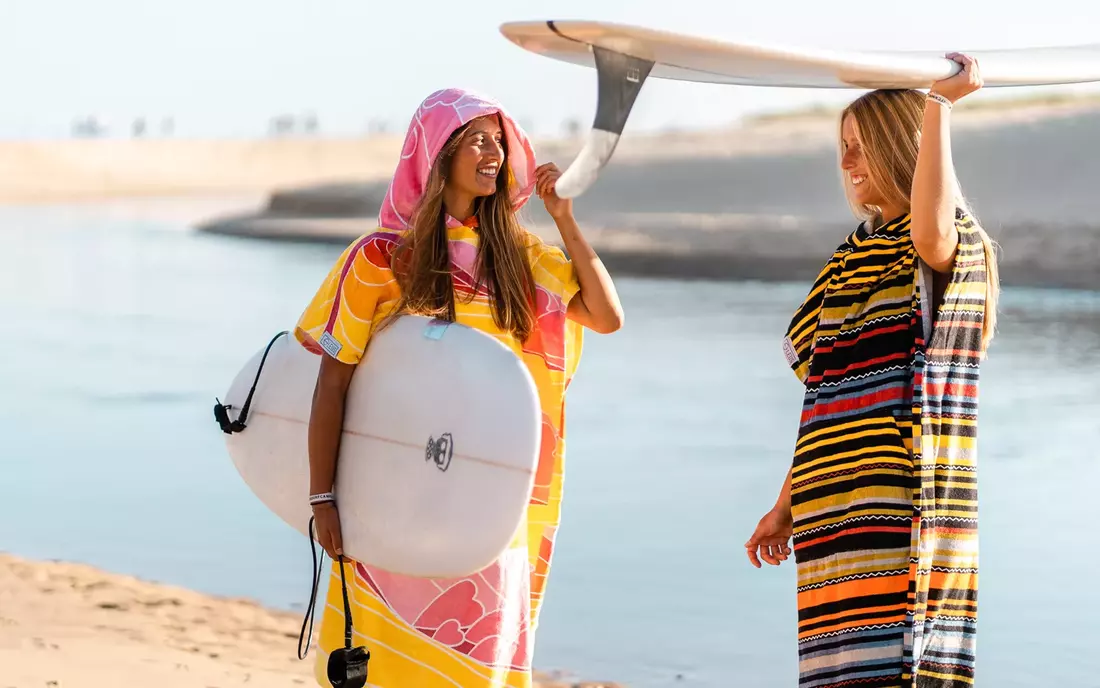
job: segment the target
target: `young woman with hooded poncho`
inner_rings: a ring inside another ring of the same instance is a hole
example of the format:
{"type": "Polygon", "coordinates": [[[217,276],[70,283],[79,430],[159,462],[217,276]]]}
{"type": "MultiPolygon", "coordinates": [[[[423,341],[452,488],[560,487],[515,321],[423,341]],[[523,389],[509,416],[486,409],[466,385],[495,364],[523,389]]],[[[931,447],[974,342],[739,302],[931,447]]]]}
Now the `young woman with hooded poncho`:
{"type": "MultiPolygon", "coordinates": [[[[620,328],[623,316],[611,279],[577,227],[570,202],[553,191],[560,172],[552,163],[536,167],[534,151],[524,132],[498,103],[474,93],[449,88],[430,95],[416,111],[379,218],[379,228],[351,243],[339,258],[297,324],[297,338],[322,358],[309,429],[310,495],[332,492],[345,395],[353,371],[375,333],[397,314],[415,313],[448,319],[480,329],[508,345],[524,363],[536,382],[543,415],[542,447],[525,525],[501,557],[476,575],[457,580],[430,580],[404,577],[344,559],[356,643],[370,649],[369,685],[390,688],[523,688],[530,686],[534,640],[559,524],[565,457],[565,394],[581,356],[583,328],[607,334],[620,328]],[[515,214],[536,192],[561,233],[565,252],[521,228],[515,214]]],[[[344,644],[344,624],[339,565],[334,562],[319,632],[318,683],[328,686],[325,669],[328,654],[344,644]]],[[[313,506],[318,540],[331,558],[341,554],[338,503],[327,501],[313,506]]]]}

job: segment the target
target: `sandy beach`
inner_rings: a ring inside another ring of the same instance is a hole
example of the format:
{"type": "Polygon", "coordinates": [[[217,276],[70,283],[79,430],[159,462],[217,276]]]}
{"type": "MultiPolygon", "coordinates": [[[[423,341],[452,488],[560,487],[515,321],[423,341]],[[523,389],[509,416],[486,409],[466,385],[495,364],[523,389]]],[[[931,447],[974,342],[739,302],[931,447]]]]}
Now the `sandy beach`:
{"type": "MultiPolygon", "coordinates": [[[[246,687],[287,688],[316,685],[312,678],[313,650],[304,662],[296,657],[301,615],[266,609],[249,600],[216,598],[180,588],[152,583],[74,563],[32,561],[0,553],[0,688],[241,688],[246,687]]],[[[569,681],[541,674],[537,688],[614,688],[619,684],[569,681]]]]}

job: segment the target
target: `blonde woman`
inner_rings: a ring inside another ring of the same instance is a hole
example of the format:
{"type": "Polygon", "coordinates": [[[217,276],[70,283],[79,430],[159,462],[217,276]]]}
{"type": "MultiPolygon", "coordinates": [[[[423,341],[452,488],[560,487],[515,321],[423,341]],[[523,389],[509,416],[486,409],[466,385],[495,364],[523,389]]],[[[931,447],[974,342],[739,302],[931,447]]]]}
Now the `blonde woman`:
{"type": "Polygon", "coordinates": [[[974,678],[977,578],[977,520],[976,443],[979,366],[994,331],[998,273],[990,240],[965,207],[952,166],[949,124],[953,103],[982,86],[978,65],[965,55],[950,54],[963,67],[957,75],[935,83],[929,92],[894,90],[868,92],[845,109],[841,117],[840,150],[846,196],[863,222],[832,255],[792,319],[783,347],[789,363],[806,388],[792,467],[774,507],[762,518],[746,546],[751,563],[778,565],[789,557],[791,535],[797,572],[799,685],[817,688],[911,686],[925,688],[972,685],[974,678]]]}

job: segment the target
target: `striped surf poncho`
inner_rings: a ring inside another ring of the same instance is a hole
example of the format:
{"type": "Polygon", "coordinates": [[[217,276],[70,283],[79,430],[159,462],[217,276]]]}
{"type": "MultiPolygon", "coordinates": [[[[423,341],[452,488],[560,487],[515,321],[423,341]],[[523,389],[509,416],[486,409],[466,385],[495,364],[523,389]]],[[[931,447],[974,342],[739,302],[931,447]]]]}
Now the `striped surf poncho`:
{"type": "Polygon", "coordinates": [[[792,319],[783,345],[787,360],[806,388],[791,477],[794,554],[797,572],[799,685],[806,688],[912,686],[942,688],[973,685],[978,577],[976,441],[979,363],[986,299],[985,255],[981,235],[972,218],[958,211],[959,245],[951,273],[937,276],[917,257],[905,215],[872,230],[862,223],[833,254],[792,319]]]}

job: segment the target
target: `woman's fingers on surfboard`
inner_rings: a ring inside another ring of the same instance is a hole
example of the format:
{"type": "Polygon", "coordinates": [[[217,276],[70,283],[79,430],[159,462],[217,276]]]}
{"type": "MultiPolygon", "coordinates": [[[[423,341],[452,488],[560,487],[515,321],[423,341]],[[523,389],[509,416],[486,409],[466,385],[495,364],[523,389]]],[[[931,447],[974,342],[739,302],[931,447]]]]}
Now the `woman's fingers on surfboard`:
{"type": "Polygon", "coordinates": [[[949,52],[944,57],[960,64],[962,68],[958,73],[948,78],[936,82],[933,87],[934,91],[948,98],[953,102],[981,88],[984,84],[977,59],[960,52],[949,52]]]}
{"type": "Polygon", "coordinates": [[[952,53],[952,59],[963,65],[963,72],[968,78],[968,82],[974,86],[980,86],[982,83],[979,64],[977,59],[962,53],[952,53]]]}
{"type": "Polygon", "coordinates": [[[318,542],[328,555],[335,560],[342,554],[342,539],[338,512],[334,504],[330,503],[319,505],[315,510],[315,525],[317,532],[318,542]]]}
{"type": "Polygon", "coordinates": [[[562,173],[555,163],[550,162],[539,166],[536,170],[536,188],[539,198],[543,198],[549,193],[554,191],[556,184],[562,173]]]}
{"type": "Polygon", "coordinates": [[[548,163],[537,167],[535,173],[535,190],[536,194],[540,199],[543,195],[543,188],[548,163]]]}
{"type": "Polygon", "coordinates": [[[343,554],[342,545],[342,535],[338,518],[333,521],[330,533],[331,546],[334,554],[334,558],[343,554]]]}

